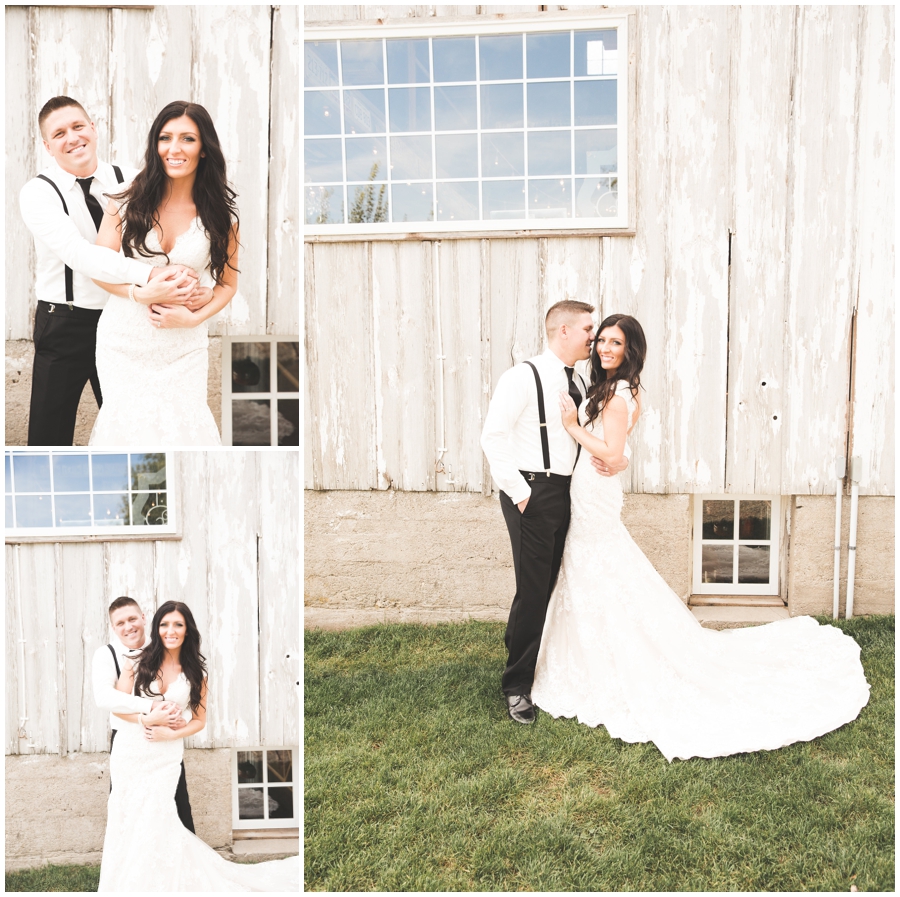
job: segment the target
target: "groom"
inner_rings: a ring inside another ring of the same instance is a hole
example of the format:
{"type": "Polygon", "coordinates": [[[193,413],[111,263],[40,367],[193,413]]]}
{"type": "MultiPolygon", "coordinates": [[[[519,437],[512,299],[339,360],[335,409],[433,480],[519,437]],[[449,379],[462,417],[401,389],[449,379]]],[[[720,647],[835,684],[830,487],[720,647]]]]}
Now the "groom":
{"type": "MultiPolygon", "coordinates": [[[[504,372],[491,399],[480,443],[490,465],[492,477],[500,488],[500,503],[512,545],[516,587],[505,636],[509,659],[501,681],[510,719],[527,725],[536,719],[531,691],[546,612],[561,563],[570,514],[569,491],[571,477],[580,448],[563,427],[559,406],[559,392],[567,392],[579,407],[587,390],[583,380],[574,371],[575,363],[589,358],[594,335],[593,306],[579,301],[563,300],[550,307],[544,320],[548,347],[544,353],[504,372]]],[[[627,460],[614,468],[595,458],[591,461],[600,475],[611,476],[626,468],[627,460]]]]}
{"type": "MultiPolygon", "coordinates": [[[[91,280],[145,286],[151,279],[171,281],[173,289],[182,283],[185,274],[196,277],[196,272],[179,264],[156,268],[95,244],[106,202],[104,194],[118,193],[127,188],[137,171],[122,169],[97,159],[97,130],[80,103],[63,95],[48,100],[39,113],[38,122],[44,146],[51,157],[51,165],[23,186],[19,197],[22,218],[34,237],[36,253],[34,357],[28,437],[28,446],[72,445],[79,399],[88,380],[91,384],[98,406],[103,402],[95,362],[96,326],[109,295],[91,280]]],[[[172,295],[164,300],[172,304],[185,301],[172,295]]],[[[208,298],[189,305],[193,309],[204,305],[208,298]]],[[[158,298],[144,300],[144,304],[162,301],[158,298]]]]}
{"type": "MultiPolygon", "coordinates": [[[[145,726],[166,725],[174,730],[186,725],[185,713],[190,716],[189,710],[181,712],[177,703],[135,696],[115,689],[121,671],[123,659],[131,657],[149,642],[145,637],[145,617],[136,601],[129,597],[118,597],[109,606],[110,625],[116,635],[111,642],[95,651],[92,664],[94,699],[99,708],[109,711],[111,728],[110,749],[111,754],[118,727],[122,722],[114,713],[143,713],[145,726]]],[[[175,796],[176,807],[182,824],[191,832],[195,832],[187,789],[183,761],[175,796]]]]}

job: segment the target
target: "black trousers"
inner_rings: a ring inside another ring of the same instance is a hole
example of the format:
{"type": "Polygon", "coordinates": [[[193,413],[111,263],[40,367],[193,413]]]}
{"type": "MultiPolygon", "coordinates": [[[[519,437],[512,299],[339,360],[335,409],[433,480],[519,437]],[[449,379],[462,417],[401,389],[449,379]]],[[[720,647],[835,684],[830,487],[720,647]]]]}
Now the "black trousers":
{"type": "Polygon", "coordinates": [[[78,404],[86,383],[90,381],[98,406],[103,404],[95,359],[97,324],[101,313],[100,309],[68,308],[65,302],[56,304],[39,301],[36,310],[34,332],[34,358],[28,436],[28,446],[72,446],[78,404]]]}
{"type": "MultiPolygon", "coordinates": [[[[179,818],[186,829],[195,834],[195,831],[190,803],[187,790],[184,765],[182,760],[181,766],[181,770],[175,794],[175,802],[179,818]]],[[[111,754],[116,734],[117,729],[111,729],[110,752],[111,754]]],[[[112,789],[112,780],[110,783],[110,793],[112,789]]]]}
{"type": "Polygon", "coordinates": [[[533,492],[523,514],[505,492],[500,492],[501,506],[511,541],[516,581],[516,593],[512,603],[505,638],[508,655],[507,665],[502,678],[502,690],[506,695],[530,694],[549,600],[559,572],[570,515],[569,483],[545,481],[538,477],[530,485],[533,492]]]}

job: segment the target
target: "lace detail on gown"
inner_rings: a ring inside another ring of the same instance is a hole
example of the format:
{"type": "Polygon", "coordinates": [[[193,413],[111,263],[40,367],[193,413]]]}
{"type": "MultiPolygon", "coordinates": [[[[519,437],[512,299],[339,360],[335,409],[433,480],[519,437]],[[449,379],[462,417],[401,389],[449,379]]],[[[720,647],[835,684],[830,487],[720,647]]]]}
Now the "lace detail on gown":
{"type": "MultiPolygon", "coordinates": [[[[629,742],[653,741],[666,758],[713,757],[779,747],[820,736],[856,718],[870,696],[857,643],[834,627],[820,625],[810,617],[797,617],[756,627],[721,631],[704,629],[648,561],[620,521],[623,495],[619,477],[605,478],[594,473],[588,453],[581,452],[571,483],[571,517],[560,574],[548,608],[532,692],[534,703],[555,717],[574,717],[590,727],[604,725],[611,736],[629,742]]],[[[617,390],[629,406],[629,421],[636,406],[623,380],[617,390]]],[[[594,430],[602,437],[602,423],[597,419],[594,430]]]]}
{"type": "MultiPolygon", "coordinates": [[[[149,321],[146,305],[111,295],[100,317],[97,331],[96,360],[103,401],[88,444],[100,446],[201,446],[221,444],[218,428],[207,404],[208,351],[208,332],[207,321],[191,329],[154,327],[149,321]]],[[[196,217],[188,230],[178,237],[168,262],[184,264],[201,273],[201,284],[212,285],[209,273],[209,239],[196,217]]],[[[156,230],[148,234],[147,245],[152,250],[161,250],[156,230]]],[[[167,264],[165,256],[156,256],[149,260],[154,267],[167,264]]]]}
{"type": "MultiPolygon", "coordinates": [[[[299,856],[251,865],[233,863],[221,857],[201,839],[184,828],[178,816],[174,799],[183,755],[183,739],[163,742],[148,742],[138,724],[121,721],[110,758],[110,769],[113,786],[108,803],[108,818],[102,858],[99,891],[114,892],[299,892],[299,856]]],[[[191,688],[182,674],[166,691],[165,698],[187,707],[191,688]]]]}

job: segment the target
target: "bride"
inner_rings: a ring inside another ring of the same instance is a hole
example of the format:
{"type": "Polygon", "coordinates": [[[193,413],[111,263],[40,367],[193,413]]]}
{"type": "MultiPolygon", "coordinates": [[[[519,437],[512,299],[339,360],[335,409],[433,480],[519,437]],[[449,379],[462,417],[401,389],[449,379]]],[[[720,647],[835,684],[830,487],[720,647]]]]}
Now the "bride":
{"type": "Polygon", "coordinates": [[[142,725],[141,714],[115,714],[122,720],[110,758],[110,773],[114,785],[109,798],[107,828],[103,847],[99,891],[139,892],[154,891],[299,891],[299,857],[250,865],[230,863],[183,826],[178,816],[174,797],[181,770],[184,738],[203,730],[206,720],[208,689],[204,658],[200,651],[200,636],[189,608],[181,602],[169,601],[160,606],[152,620],[149,643],[132,664],[125,663],[117,687],[121,691],[163,699],[190,709],[193,719],[180,729],[142,725]],[[150,871],[146,860],[158,851],[159,863],[150,871]]]}
{"type": "Polygon", "coordinates": [[[199,283],[185,273],[178,282],[175,303],[142,305],[164,288],[95,282],[112,294],[98,323],[96,357],[103,402],[90,439],[90,445],[145,446],[221,445],[221,439],[207,402],[208,350],[207,320],[228,305],[237,290],[238,218],[217,133],[208,112],[198,104],[180,101],[168,104],[157,116],[150,130],[143,168],[126,191],[111,198],[96,243],[132,256],[150,257],[154,266],[176,263],[200,273],[199,283]]]}
{"type": "Polygon", "coordinates": [[[832,626],[821,626],[808,615],[738,630],[705,630],[644,556],[619,519],[624,498],[618,477],[596,477],[591,466],[591,455],[613,465],[620,462],[634,417],[646,344],[640,324],[630,316],[615,314],[602,321],[591,352],[591,384],[580,420],[573,400],[565,393],[559,398],[564,427],[583,448],[571,481],[571,520],[558,579],[549,604],[535,672],[531,700],[554,717],[574,717],[590,727],[604,725],[611,736],[627,742],[653,742],[668,760],[720,756],[780,747],[818,737],[856,718],[870,696],[855,642],[832,626]]]}

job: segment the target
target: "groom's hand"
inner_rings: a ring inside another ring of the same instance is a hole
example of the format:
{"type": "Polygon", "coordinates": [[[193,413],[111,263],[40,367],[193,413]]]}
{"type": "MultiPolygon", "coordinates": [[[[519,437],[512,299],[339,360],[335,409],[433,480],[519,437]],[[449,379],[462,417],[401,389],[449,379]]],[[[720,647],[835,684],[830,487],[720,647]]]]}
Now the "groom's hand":
{"type": "Polygon", "coordinates": [[[531,497],[527,497],[517,504],[517,506],[520,511],[520,513],[524,513],[524,511],[531,497]]]}
{"type": "Polygon", "coordinates": [[[596,457],[591,457],[591,463],[599,475],[608,477],[616,475],[624,470],[628,467],[628,458],[623,458],[621,463],[614,465],[610,465],[596,457]]]}
{"type": "Polygon", "coordinates": [[[144,715],[144,720],[145,726],[158,726],[156,725],[168,726],[176,716],[180,718],[180,709],[177,703],[165,701],[163,702],[154,702],[150,713],[144,715]]]}
{"type": "Polygon", "coordinates": [[[187,274],[194,279],[198,280],[198,275],[195,270],[187,266],[179,264],[171,265],[153,268],[149,276],[149,281],[161,279],[166,280],[176,275],[187,274]]]}
{"type": "Polygon", "coordinates": [[[168,723],[168,728],[172,730],[177,730],[187,725],[187,721],[180,714],[177,716],[168,723]]]}

